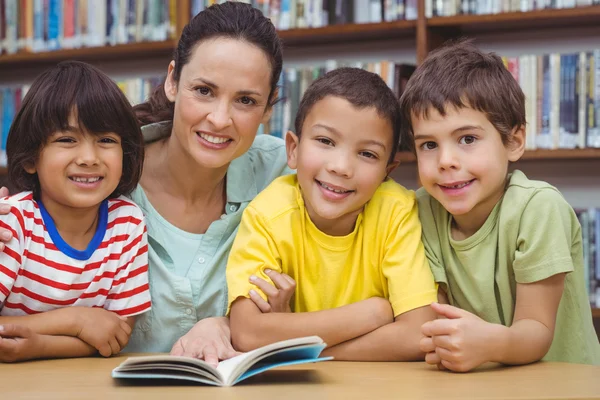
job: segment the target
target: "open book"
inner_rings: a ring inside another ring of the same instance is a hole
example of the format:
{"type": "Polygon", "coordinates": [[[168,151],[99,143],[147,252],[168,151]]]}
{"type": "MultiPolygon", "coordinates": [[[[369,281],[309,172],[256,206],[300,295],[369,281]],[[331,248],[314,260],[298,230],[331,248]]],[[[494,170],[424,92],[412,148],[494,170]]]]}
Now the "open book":
{"type": "Polygon", "coordinates": [[[329,360],[333,357],[318,357],[326,345],[320,337],[316,336],[291,339],[270,344],[227,360],[223,361],[215,368],[203,361],[195,358],[164,355],[133,357],[127,359],[112,371],[112,378],[155,379],[178,379],[219,386],[231,386],[249,377],[274,368],[284,366],[329,360]]]}

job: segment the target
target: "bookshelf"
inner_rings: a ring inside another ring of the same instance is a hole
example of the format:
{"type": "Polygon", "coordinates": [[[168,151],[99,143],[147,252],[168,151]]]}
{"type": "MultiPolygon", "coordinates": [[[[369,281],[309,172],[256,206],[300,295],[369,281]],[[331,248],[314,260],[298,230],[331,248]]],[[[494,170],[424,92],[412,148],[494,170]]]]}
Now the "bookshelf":
{"type": "Polygon", "coordinates": [[[74,59],[91,63],[98,61],[116,60],[125,58],[129,59],[153,57],[156,56],[164,56],[172,54],[177,42],[172,40],[157,42],[145,42],[122,44],[113,46],[91,47],[42,52],[34,53],[28,52],[5,55],[0,56],[0,73],[7,70],[24,66],[30,66],[35,63],[36,67],[44,64],[54,64],[62,61],[74,59]]]}

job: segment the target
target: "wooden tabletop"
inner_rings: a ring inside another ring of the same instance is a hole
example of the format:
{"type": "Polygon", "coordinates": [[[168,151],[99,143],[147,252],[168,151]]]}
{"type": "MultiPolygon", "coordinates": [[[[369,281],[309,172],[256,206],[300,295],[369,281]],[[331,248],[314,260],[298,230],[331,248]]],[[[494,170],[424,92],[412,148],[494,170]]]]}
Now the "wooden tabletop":
{"type": "Polygon", "coordinates": [[[188,384],[170,384],[164,381],[152,383],[138,384],[117,381],[111,378],[111,370],[124,360],[126,355],[108,359],[94,358],[40,361],[15,364],[0,364],[0,391],[2,399],[29,399],[33,398],[56,399],[138,399],[142,400],[159,399],[171,400],[180,399],[238,399],[242,400],[297,399],[315,400],[320,399],[433,399],[437,400],[462,399],[600,399],[600,367],[573,364],[553,363],[541,363],[517,367],[505,367],[490,365],[475,372],[460,374],[439,371],[423,363],[370,363],[326,362],[272,370],[230,388],[211,387],[188,384]]]}

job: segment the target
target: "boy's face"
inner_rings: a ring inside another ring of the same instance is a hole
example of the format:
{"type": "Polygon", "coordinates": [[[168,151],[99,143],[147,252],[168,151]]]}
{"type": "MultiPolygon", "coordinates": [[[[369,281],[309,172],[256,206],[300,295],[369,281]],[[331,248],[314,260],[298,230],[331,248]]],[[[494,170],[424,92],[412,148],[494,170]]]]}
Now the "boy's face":
{"type": "Polygon", "coordinates": [[[358,109],[346,100],[336,97],[328,96],[315,104],[305,118],[300,141],[293,132],[288,132],[286,139],[289,167],[296,169],[305,204],[312,221],[322,231],[331,235],[344,235],[352,232],[357,217],[393,166],[388,164],[392,146],[393,136],[391,123],[379,116],[375,108],[358,109]]]}
{"type": "Polygon", "coordinates": [[[434,109],[430,109],[428,118],[417,117],[413,115],[412,120],[420,180],[427,192],[442,204],[447,211],[453,215],[457,224],[476,228],[481,226],[504,192],[509,161],[517,161],[523,153],[524,135],[523,129],[515,129],[510,142],[506,147],[503,143],[500,134],[483,113],[467,107],[458,110],[449,105],[446,116],[442,116],[434,109]]]}
{"type": "Polygon", "coordinates": [[[106,133],[95,135],[84,132],[78,127],[78,122],[75,116],[71,115],[68,121],[71,129],[57,132],[50,136],[42,149],[34,166],[27,166],[26,171],[31,174],[37,173],[40,185],[42,202],[52,216],[66,209],[86,209],[96,207],[115,190],[121,180],[123,153],[120,136],[115,133],[106,133]]]}

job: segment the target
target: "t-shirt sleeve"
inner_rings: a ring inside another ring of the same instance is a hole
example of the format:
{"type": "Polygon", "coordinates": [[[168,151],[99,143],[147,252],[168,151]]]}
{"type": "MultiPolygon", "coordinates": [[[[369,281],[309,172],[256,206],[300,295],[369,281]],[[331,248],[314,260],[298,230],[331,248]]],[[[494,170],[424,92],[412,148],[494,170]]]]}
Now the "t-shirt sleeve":
{"type": "Polygon", "coordinates": [[[435,219],[434,212],[431,202],[431,198],[424,192],[418,191],[418,198],[419,217],[422,227],[422,239],[427,259],[434,277],[435,282],[441,283],[445,291],[448,281],[443,263],[437,224],[442,222],[441,218],[435,219]]]}
{"type": "Polygon", "coordinates": [[[0,309],[12,290],[22,264],[22,258],[24,242],[23,240],[24,222],[23,216],[21,210],[13,205],[9,214],[0,216],[0,228],[7,229],[12,232],[12,239],[6,243],[4,248],[0,253],[0,309]]]}
{"type": "Polygon", "coordinates": [[[112,311],[122,316],[134,316],[148,311],[151,307],[150,295],[148,277],[148,247],[146,226],[139,210],[140,217],[137,224],[130,222],[132,228],[127,242],[124,246],[120,255],[118,266],[113,279],[113,283],[106,300],[104,307],[107,310],[112,311]]]}
{"type": "Polygon", "coordinates": [[[557,274],[574,271],[574,267],[571,255],[571,249],[573,242],[573,225],[578,223],[570,205],[565,200],[560,193],[553,189],[543,189],[535,193],[531,198],[522,213],[519,228],[514,265],[515,280],[519,283],[530,283],[542,280],[557,274]]]}
{"type": "Polygon", "coordinates": [[[249,281],[250,276],[254,275],[265,280],[269,283],[273,283],[263,271],[269,269],[282,273],[281,262],[275,241],[273,239],[272,232],[264,218],[250,204],[244,211],[239,229],[233,244],[227,265],[226,272],[228,291],[228,303],[227,314],[229,314],[232,304],[238,297],[249,297],[249,292],[252,288],[266,300],[266,295],[249,281]]]}
{"type": "Polygon", "coordinates": [[[386,248],[383,266],[383,273],[387,280],[389,292],[389,298],[395,317],[403,313],[433,303],[437,298],[436,286],[425,253],[421,238],[421,225],[419,221],[417,204],[413,195],[411,199],[412,204],[402,208],[402,210],[392,223],[390,234],[386,242],[386,248]]]}

